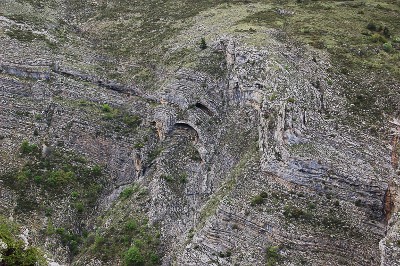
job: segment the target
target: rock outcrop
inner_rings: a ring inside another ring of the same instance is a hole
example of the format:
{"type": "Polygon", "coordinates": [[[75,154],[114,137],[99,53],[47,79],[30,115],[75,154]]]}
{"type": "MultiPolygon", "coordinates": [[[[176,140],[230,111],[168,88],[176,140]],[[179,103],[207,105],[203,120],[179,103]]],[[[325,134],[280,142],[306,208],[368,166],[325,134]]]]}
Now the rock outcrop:
{"type": "MultiPolygon", "coordinates": [[[[354,103],[347,86],[355,86],[342,70],[337,71],[329,52],[298,42],[284,31],[261,23],[256,26],[247,21],[251,18],[259,20],[272,12],[278,21],[296,14],[283,8],[267,10],[263,2],[224,4],[202,8],[193,3],[193,12],[177,19],[175,11],[153,21],[142,14],[159,13],[159,3],[129,7],[137,11],[124,12],[104,1],[93,1],[84,7],[77,2],[41,1],[43,12],[51,17],[20,24],[10,10],[21,4],[7,1],[0,8],[0,215],[17,220],[30,231],[23,239],[41,248],[50,262],[62,265],[129,265],[130,254],[136,254],[137,264],[150,265],[397,265],[400,255],[399,180],[399,121],[392,118],[399,110],[398,106],[381,116],[382,121],[369,122],[354,106],[363,105],[366,96],[358,95],[354,103]],[[119,44],[108,40],[126,26],[130,20],[134,38],[129,31],[119,44]],[[196,44],[203,36],[208,40],[205,48],[196,44]],[[154,35],[147,36],[147,27],[161,24],[153,29],[154,35]],[[98,27],[104,30],[104,37],[93,29],[98,27]],[[40,25],[49,31],[34,30],[40,25]]],[[[394,80],[390,91],[399,86],[399,80],[394,80]]],[[[385,106],[384,99],[375,106],[385,106]]]]}

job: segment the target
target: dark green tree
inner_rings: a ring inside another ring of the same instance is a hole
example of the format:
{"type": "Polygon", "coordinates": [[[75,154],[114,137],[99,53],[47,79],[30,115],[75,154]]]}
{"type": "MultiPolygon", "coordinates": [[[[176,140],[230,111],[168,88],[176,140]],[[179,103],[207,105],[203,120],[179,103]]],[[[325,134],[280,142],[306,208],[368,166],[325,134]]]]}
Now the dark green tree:
{"type": "Polygon", "coordinates": [[[125,264],[128,266],[139,266],[144,265],[145,261],[140,251],[137,246],[131,246],[125,254],[125,264]]]}
{"type": "Polygon", "coordinates": [[[200,48],[203,50],[207,48],[207,44],[204,37],[202,37],[200,43],[200,48]]]}

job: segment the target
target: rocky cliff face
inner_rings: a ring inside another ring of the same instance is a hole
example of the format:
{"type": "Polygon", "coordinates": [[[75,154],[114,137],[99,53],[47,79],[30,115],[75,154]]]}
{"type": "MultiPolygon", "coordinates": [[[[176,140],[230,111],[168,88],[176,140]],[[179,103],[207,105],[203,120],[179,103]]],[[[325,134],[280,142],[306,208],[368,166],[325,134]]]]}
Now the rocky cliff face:
{"type": "Polygon", "coordinates": [[[397,265],[399,258],[399,121],[398,22],[399,6],[383,0],[379,8],[373,3],[326,1],[322,2],[224,1],[174,1],[135,3],[127,1],[50,1],[3,1],[0,5],[0,126],[0,215],[19,224],[27,245],[39,247],[48,263],[67,265],[397,265]],[[353,9],[343,28],[333,32],[330,23],[353,9]],[[365,28],[373,15],[384,22],[390,35],[384,30],[365,28]],[[334,37],[350,27],[358,33],[343,35],[344,45],[334,37]],[[384,44],[372,41],[365,38],[387,38],[384,44]],[[311,23],[315,19],[321,23],[319,28],[311,23]]]}

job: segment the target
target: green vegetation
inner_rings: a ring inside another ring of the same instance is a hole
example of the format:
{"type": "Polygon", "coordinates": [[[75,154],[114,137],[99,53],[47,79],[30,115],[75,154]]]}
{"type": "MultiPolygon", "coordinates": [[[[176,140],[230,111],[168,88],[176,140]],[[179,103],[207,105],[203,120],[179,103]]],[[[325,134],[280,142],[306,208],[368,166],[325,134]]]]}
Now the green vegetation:
{"type": "Polygon", "coordinates": [[[137,193],[137,196],[140,197],[146,194],[147,193],[146,189],[135,183],[123,189],[120,194],[120,198],[123,199],[127,199],[131,197],[134,193],[137,193]]]}
{"type": "Polygon", "coordinates": [[[137,266],[144,265],[145,260],[138,247],[137,246],[133,246],[129,248],[124,255],[125,263],[128,266],[137,266]]]}
{"type": "Polygon", "coordinates": [[[134,148],[136,149],[140,149],[144,147],[145,144],[141,142],[134,144],[134,148]]]}
{"type": "Polygon", "coordinates": [[[391,42],[387,42],[383,44],[382,47],[385,52],[390,53],[395,51],[391,42]]]}
{"type": "MultiPolygon", "coordinates": [[[[383,0],[359,2],[349,1],[329,1],[283,1],[280,6],[275,6],[261,10],[249,15],[238,23],[238,27],[256,27],[277,28],[283,30],[287,35],[281,37],[283,42],[288,38],[328,52],[332,61],[332,66],[329,70],[330,78],[335,80],[337,84],[343,86],[343,93],[348,100],[348,108],[355,116],[338,117],[343,123],[360,126],[366,129],[373,125],[382,123],[384,114],[392,114],[400,109],[390,88],[400,79],[400,44],[395,37],[400,35],[399,6],[392,1],[383,0]],[[359,105],[358,95],[366,96],[369,101],[359,105]],[[283,8],[289,12],[281,15],[276,8],[283,8]],[[360,86],[354,86],[350,84],[364,84],[360,86]],[[364,123],[358,123],[361,119],[364,123]],[[367,80],[365,72],[369,78],[367,80]]],[[[273,1],[264,1],[273,5],[273,1]]]]}
{"type": "Polygon", "coordinates": [[[149,152],[148,157],[148,161],[149,163],[153,161],[160,155],[163,150],[163,148],[161,147],[157,147],[153,149],[149,152]]]}
{"type": "MultiPolygon", "coordinates": [[[[173,66],[180,64],[185,57],[191,58],[188,62],[197,64],[212,73],[216,73],[213,68],[220,67],[220,64],[203,65],[210,59],[198,60],[192,58],[199,46],[205,48],[211,36],[206,32],[198,33],[196,43],[193,47],[186,47],[170,52],[168,42],[181,43],[180,39],[175,39],[181,32],[194,24],[190,19],[204,11],[215,8],[222,14],[234,9],[247,11],[240,14],[237,24],[233,27],[220,29],[225,34],[246,34],[250,43],[263,44],[266,38],[261,33],[263,28],[277,28],[285,32],[289,38],[329,52],[334,62],[331,73],[333,78],[342,70],[347,70],[350,79],[365,79],[364,71],[372,72],[373,79],[378,81],[379,89],[371,90],[375,98],[381,99],[384,113],[396,108],[396,102],[389,95],[385,77],[389,75],[398,80],[399,74],[399,46],[400,26],[398,20],[399,7],[393,1],[385,0],[360,2],[348,1],[279,1],[258,0],[252,1],[228,1],[224,0],[212,1],[190,1],[182,5],[179,1],[169,0],[162,3],[153,0],[134,5],[129,0],[122,0],[111,4],[107,2],[87,6],[87,1],[69,1],[64,8],[76,16],[77,23],[88,30],[77,33],[75,28],[67,23],[65,18],[40,17],[38,10],[61,8],[61,4],[53,1],[40,1],[41,5],[30,3],[32,7],[30,14],[18,12],[2,11],[9,18],[32,24],[43,24],[47,18],[57,20],[57,26],[49,33],[61,43],[65,40],[77,41],[78,36],[94,44],[86,49],[94,50],[98,54],[106,54],[116,60],[129,58],[136,63],[122,74],[118,67],[118,63],[105,62],[100,68],[105,75],[128,80],[132,77],[137,85],[153,90],[159,81],[156,66],[165,61],[165,56],[179,59],[173,60],[173,66]],[[288,11],[285,15],[277,11],[281,9],[288,11]],[[251,2],[253,6],[250,11],[246,5],[251,2]]],[[[349,100],[349,108],[353,99],[363,91],[370,90],[367,86],[349,86],[343,90],[349,100]]],[[[22,40],[33,40],[41,38],[33,33],[15,29],[6,34],[22,40]]],[[[373,121],[379,121],[382,111],[366,112],[360,110],[360,115],[367,116],[373,121]]],[[[209,49],[198,54],[212,54],[207,56],[215,56],[209,49]]],[[[351,80],[343,80],[341,85],[346,85],[351,80]]],[[[377,102],[367,110],[375,109],[377,102]]]]}
{"type": "Polygon", "coordinates": [[[15,28],[8,31],[6,31],[6,33],[9,37],[17,40],[22,42],[26,42],[30,43],[37,40],[38,41],[44,41],[48,47],[52,48],[56,48],[56,44],[48,39],[47,39],[45,35],[35,33],[29,30],[23,30],[15,28]]]}
{"type": "Polygon", "coordinates": [[[264,203],[264,201],[268,196],[269,195],[265,192],[261,192],[260,194],[255,196],[252,198],[250,203],[252,207],[253,206],[260,205],[264,203]]]}
{"type": "Polygon", "coordinates": [[[81,111],[85,113],[87,119],[93,119],[95,116],[101,118],[99,122],[99,126],[103,127],[101,134],[107,135],[111,133],[118,133],[118,135],[123,136],[131,135],[138,133],[138,129],[142,123],[142,119],[140,115],[136,114],[132,114],[128,109],[129,107],[128,105],[121,107],[114,107],[107,103],[103,104],[99,104],[91,101],[85,100],[69,100],[61,99],[57,98],[60,104],[64,105],[68,105],[70,108],[75,109],[77,108],[81,111]]]}
{"type": "Polygon", "coordinates": [[[227,70],[225,64],[225,54],[221,52],[213,51],[212,53],[208,53],[204,55],[199,56],[198,59],[195,69],[199,71],[204,72],[216,78],[225,78],[226,76],[227,70]]]}
{"type": "MultiPolygon", "coordinates": [[[[55,21],[57,26],[39,27],[22,14],[14,14],[9,17],[37,28],[48,28],[50,37],[69,42],[66,54],[60,54],[60,58],[67,58],[71,65],[83,61],[78,46],[92,50],[104,64],[95,69],[91,64],[70,66],[90,72],[111,72],[104,74],[118,78],[124,76],[137,87],[160,88],[156,84],[161,73],[169,74],[166,65],[183,69],[192,68],[214,78],[224,78],[226,73],[225,53],[213,51],[214,47],[206,45],[217,43],[212,31],[203,31],[186,43],[176,36],[183,29],[195,28],[202,17],[191,18],[208,8],[223,4],[214,14],[205,14],[211,21],[221,13],[232,13],[232,7],[245,10],[247,15],[231,28],[221,29],[219,36],[239,35],[239,46],[249,44],[263,45],[267,40],[289,38],[328,52],[333,61],[322,65],[333,65],[328,71],[328,84],[345,88],[337,94],[343,94],[348,100],[349,113],[371,118],[370,123],[379,123],[385,113],[394,113],[398,105],[398,99],[387,89],[399,80],[399,7],[392,1],[293,1],[225,1],[189,1],[183,4],[178,1],[145,1],[135,4],[128,0],[114,1],[101,1],[95,5],[87,5],[87,1],[72,1],[63,2],[66,15],[74,14],[74,25],[63,22],[62,18],[52,17],[47,22],[55,21]],[[289,34],[267,35],[266,28],[277,28],[289,34]],[[289,14],[280,14],[277,9],[284,8],[289,14]],[[83,42],[77,42],[76,35],[83,42]],[[167,62],[170,55],[172,63],[167,62]]],[[[84,214],[96,201],[103,188],[101,166],[89,167],[90,163],[57,150],[48,158],[40,158],[38,146],[25,140],[20,147],[20,152],[28,162],[22,167],[4,177],[4,185],[16,191],[18,199],[17,210],[25,212],[34,209],[45,210],[46,216],[52,216],[52,208],[40,204],[54,198],[65,197],[69,199],[72,209],[78,216],[84,214]],[[30,196],[38,191],[40,197],[30,196]]],[[[89,250],[107,262],[116,256],[128,265],[146,265],[157,261],[156,243],[146,239],[152,230],[139,218],[112,226],[107,230],[97,232],[89,250]]],[[[79,108],[96,110],[95,116],[103,127],[100,134],[115,133],[135,135],[142,122],[141,117],[111,104],[98,105],[82,100],[79,108]]],[[[336,231],[346,231],[346,221],[342,214],[319,209],[320,218],[313,214],[317,208],[315,203],[301,205],[301,200],[287,204],[282,213],[286,220],[300,225],[309,224],[336,231]]],[[[247,168],[245,161],[237,165],[232,175],[222,177],[222,185],[210,199],[201,211],[198,229],[217,208],[221,202],[228,201],[229,195],[236,184],[237,174],[247,168]]],[[[27,30],[13,29],[4,33],[15,40],[36,45],[45,42],[50,45],[46,36],[27,30]]],[[[57,230],[57,234],[73,253],[84,242],[75,238],[72,229],[57,230]]],[[[60,1],[47,1],[21,0],[16,2],[30,3],[34,16],[39,16],[38,9],[45,11],[60,4],[60,1]]],[[[175,185],[181,188],[188,178],[187,174],[171,171],[171,175],[162,176],[170,186],[175,185]]],[[[119,200],[124,203],[132,203],[137,187],[129,186],[122,191],[119,200]]],[[[279,249],[271,247],[267,249],[267,260],[270,265],[276,264],[279,256],[279,249]]],[[[248,200],[253,207],[266,202],[267,194],[261,193],[248,200]]],[[[186,149],[191,164],[202,160],[198,151],[186,149]]],[[[164,149],[156,147],[148,153],[148,163],[154,161],[164,149]]],[[[311,157],[309,143],[290,146],[311,157]]],[[[235,139],[240,145],[227,144],[228,149],[238,149],[241,153],[245,142],[235,139]]],[[[270,101],[286,99],[285,94],[271,92],[270,101]]],[[[139,141],[133,146],[139,150],[144,147],[144,142],[139,141]]],[[[232,131],[226,139],[234,139],[236,132],[232,131]]],[[[296,103],[296,98],[288,98],[287,103],[296,103]]],[[[271,118],[269,124],[272,131],[275,118],[271,118]]],[[[36,116],[38,125],[46,120],[36,116]]],[[[240,138],[246,139],[250,135],[245,132],[240,138]]],[[[341,204],[333,199],[334,205],[339,208],[341,204]]],[[[362,206],[361,202],[355,201],[356,206],[362,206]]],[[[277,201],[271,193],[271,201],[277,201]]],[[[25,117],[27,113],[16,113],[25,117]]],[[[288,71],[294,68],[284,67],[288,71]]],[[[333,197],[327,193],[327,199],[333,197]]],[[[35,130],[35,137],[40,134],[35,130]]]]}
{"type": "Polygon", "coordinates": [[[288,221],[295,222],[299,222],[305,224],[312,225],[314,229],[318,227],[333,233],[338,233],[351,234],[355,236],[360,234],[357,230],[349,227],[349,224],[344,217],[342,213],[338,212],[337,205],[334,201],[332,205],[336,208],[331,208],[326,211],[328,212],[321,213],[318,215],[316,215],[317,212],[315,203],[309,203],[307,209],[303,209],[292,205],[285,205],[283,215],[288,221]]]}
{"type": "Polygon", "coordinates": [[[125,220],[114,223],[105,231],[96,233],[95,237],[88,237],[86,251],[106,263],[113,260],[115,258],[121,258],[125,265],[142,265],[144,266],[159,265],[159,255],[158,251],[159,239],[159,235],[155,229],[148,224],[146,219],[143,218],[137,217],[131,217],[125,220]]]}
{"type": "Polygon", "coordinates": [[[140,117],[141,116],[136,115],[132,115],[124,114],[122,119],[123,123],[127,125],[127,126],[131,128],[135,128],[139,126],[140,125],[142,121],[140,117]]]}
{"type": "Polygon", "coordinates": [[[357,199],[354,204],[356,205],[354,206],[361,207],[362,205],[362,201],[359,199],[357,199]]]}
{"type": "Polygon", "coordinates": [[[68,247],[72,255],[77,255],[79,252],[79,246],[83,243],[83,239],[84,239],[82,235],[72,233],[71,231],[61,227],[62,228],[57,228],[53,231],[49,233],[53,234],[57,234],[60,238],[62,245],[68,247]]]}
{"type": "Polygon", "coordinates": [[[126,187],[120,194],[120,197],[124,199],[126,199],[130,197],[138,187],[136,186],[128,186],[130,187],[126,187]]]}
{"type": "Polygon", "coordinates": [[[13,29],[5,32],[10,37],[18,40],[24,42],[31,42],[35,40],[45,40],[46,38],[42,35],[37,34],[32,32],[33,31],[27,30],[13,29]]]}
{"type": "Polygon", "coordinates": [[[289,103],[294,103],[297,101],[293,98],[288,98],[287,101],[289,103]]]}
{"type": "Polygon", "coordinates": [[[31,144],[26,140],[24,140],[21,145],[20,148],[21,155],[22,154],[26,155],[29,154],[38,153],[39,151],[39,149],[37,145],[35,144],[31,144]]]}
{"type": "Polygon", "coordinates": [[[6,266],[8,265],[13,266],[19,265],[23,266],[40,265],[47,265],[47,263],[42,252],[38,248],[30,246],[26,246],[22,239],[18,237],[20,229],[18,225],[10,221],[4,216],[0,216],[0,264],[6,266]]]}
{"type": "Polygon", "coordinates": [[[173,176],[169,175],[161,175],[161,178],[167,181],[168,182],[173,182],[174,180],[173,176]]]}
{"type": "Polygon", "coordinates": [[[282,261],[282,257],[279,252],[280,249],[279,246],[271,246],[266,248],[266,265],[268,266],[272,266],[276,265],[280,262],[282,261]]]}
{"type": "Polygon", "coordinates": [[[264,204],[264,198],[259,195],[258,195],[254,197],[253,197],[251,201],[251,205],[253,206],[262,204],[263,202],[264,204]]]}
{"type": "Polygon", "coordinates": [[[187,183],[187,181],[188,175],[186,173],[182,173],[178,175],[178,179],[181,184],[187,183]]]}
{"type": "Polygon", "coordinates": [[[140,125],[142,121],[140,116],[131,114],[124,110],[116,108],[112,108],[109,104],[104,104],[100,107],[103,114],[102,118],[106,121],[106,125],[107,129],[110,129],[114,131],[119,132],[123,135],[136,132],[136,130],[140,125]]]}
{"type": "Polygon", "coordinates": [[[311,219],[312,217],[311,213],[310,213],[299,208],[294,206],[288,205],[289,206],[285,206],[284,211],[284,213],[283,213],[286,218],[299,220],[303,220],[307,221],[311,219]]]}
{"type": "Polygon", "coordinates": [[[200,43],[200,49],[204,50],[205,49],[208,47],[204,37],[202,37],[200,43]]]}
{"type": "Polygon", "coordinates": [[[110,113],[112,109],[108,104],[103,104],[102,107],[102,111],[108,113],[110,113]]]}
{"type": "Polygon", "coordinates": [[[161,179],[162,178],[168,182],[168,183],[172,183],[177,181],[179,184],[183,184],[187,182],[188,175],[185,173],[179,173],[181,174],[177,174],[176,177],[175,177],[171,175],[164,175],[166,174],[161,175],[161,179]]]}
{"type": "Polygon", "coordinates": [[[39,196],[42,200],[60,197],[71,197],[74,206],[78,213],[82,213],[87,208],[92,208],[95,204],[102,190],[104,181],[101,167],[97,164],[92,167],[88,166],[86,159],[69,152],[56,149],[54,149],[50,155],[43,159],[38,151],[37,146],[24,141],[21,147],[21,153],[25,156],[29,156],[29,160],[19,169],[8,173],[2,176],[5,185],[15,191],[18,194],[17,201],[16,211],[21,212],[31,211],[35,209],[42,208],[34,199],[39,196]]]}

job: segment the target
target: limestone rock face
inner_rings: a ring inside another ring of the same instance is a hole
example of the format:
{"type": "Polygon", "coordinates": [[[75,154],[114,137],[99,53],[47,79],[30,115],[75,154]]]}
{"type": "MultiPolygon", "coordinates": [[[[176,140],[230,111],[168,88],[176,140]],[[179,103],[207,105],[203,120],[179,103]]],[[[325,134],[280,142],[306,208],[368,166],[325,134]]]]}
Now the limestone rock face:
{"type": "MultiPolygon", "coordinates": [[[[49,17],[20,23],[16,14],[10,15],[20,1],[0,3],[0,214],[24,224],[24,241],[43,250],[50,265],[129,265],[128,249],[139,248],[145,265],[399,265],[400,254],[399,177],[399,123],[395,116],[399,109],[384,114],[381,121],[369,122],[356,112],[346,93],[349,87],[373,85],[366,79],[355,85],[346,75],[337,70],[329,53],[294,40],[283,31],[263,25],[248,27],[246,18],[264,15],[266,6],[260,1],[219,5],[202,9],[191,2],[194,11],[177,20],[175,11],[153,21],[130,5],[129,12],[111,13],[119,4],[107,1],[90,1],[86,6],[62,1],[41,1],[43,6],[31,6],[49,17]],[[207,37],[207,48],[202,50],[197,43],[203,36],[207,37]],[[151,36],[146,35],[151,24],[156,23],[151,36]],[[117,35],[119,31],[127,33],[123,38],[117,35]],[[112,37],[119,38],[119,42],[111,42],[112,37]],[[122,31],[129,25],[131,32],[122,31]]],[[[296,12],[280,8],[273,11],[278,18],[295,16],[296,12]]],[[[144,10],[157,16],[161,3],[152,4],[144,10]]],[[[400,80],[394,80],[389,89],[399,92],[400,80]]],[[[394,102],[400,95],[393,93],[394,102]]]]}

